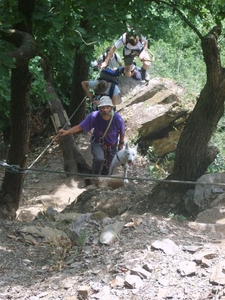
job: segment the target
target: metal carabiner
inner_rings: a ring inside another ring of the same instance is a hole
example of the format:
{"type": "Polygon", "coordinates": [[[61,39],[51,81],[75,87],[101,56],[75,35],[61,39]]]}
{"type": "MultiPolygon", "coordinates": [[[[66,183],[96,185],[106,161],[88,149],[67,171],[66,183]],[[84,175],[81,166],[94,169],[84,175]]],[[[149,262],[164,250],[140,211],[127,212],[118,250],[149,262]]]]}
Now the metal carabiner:
{"type": "Polygon", "coordinates": [[[104,138],[101,137],[99,140],[99,145],[104,145],[104,138]]]}

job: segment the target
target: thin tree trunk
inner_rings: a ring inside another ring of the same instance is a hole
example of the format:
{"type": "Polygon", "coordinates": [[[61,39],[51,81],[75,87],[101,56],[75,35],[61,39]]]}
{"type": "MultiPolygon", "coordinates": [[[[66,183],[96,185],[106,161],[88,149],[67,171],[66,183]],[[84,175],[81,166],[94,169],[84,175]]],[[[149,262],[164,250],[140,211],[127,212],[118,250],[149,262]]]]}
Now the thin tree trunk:
{"type": "MultiPolygon", "coordinates": [[[[35,41],[29,34],[14,30],[14,31],[9,30],[8,32],[1,32],[3,39],[17,46],[18,48],[10,53],[8,54],[16,59],[16,68],[12,69],[11,82],[11,104],[10,113],[11,127],[10,146],[8,151],[7,162],[10,165],[15,165],[21,168],[26,168],[30,132],[29,128],[30,120],[29,92],[31,81],[31,75],[28,68],[29,60],[35,56],[37,51],[35,41]]],[[[7,171],[3,179],[0,201],[0,217],[5,218],[14,218],[19,205],[24,179],[24,174],[17,174],[16,172],[12,172],[7,171]]]]}
{"type": "MultiPolygon", "coordinates": [[[[70,122],[61,102],[54,88],[52,81],[52,70],[51,65],[47,57],[40,53],[39,54],[42,58],[42,66],[44,74],[45,79],[47,83],[46,88],[48,93],[52,96],[50,102],[49,100],[49,105],[51,110],[55,125],[57,129],[61,128],[68,129],[70,126],[70,122]]],[[[63,153],[64,161],[64,171],[67,173],[68,177],[70,173],[77,173],[78,171],[82,173],[87,173],[87,174],[91,173],[91,169],[79,151],[76,145],[75,140],[73,135],[69,135],[60,140],[60,145],[63,153]]]]}
{"type": "MultiPolygon", "coordinates": [[[[63,153],[64,161],[64,170],[69,177],[71,173],[75,173],[79,172],[84,173],[91,173],[91,169],[79,151],[76,145],[75,140],[73,135],[69,135],[60,140],[60,145],[63,153]]],[[[48,93],[52,95],[53,97],[49,103],[51,111],[55,120],[55,124],[58,129],[63,127],[63,128],[67,129],[70,127],[70,123],[68,123],[68,118],[66,112],[63,107],[63,106],[52,85],[48,82],[47,89],[48,93]]]]}
{"type": "Polygon", "coordinates": [[[77,54],[77,51],[74,58],[74,65],[72,79],[73,77],[72,84],[71,92],[70,105],[70,115],[74,115],[72,119],[71,120],[71,125],[73,126],[78,124],[85,118],[86,114],[86,102],[85,95],[84,91],[81,86],[81,82],[85,80],[88,80],[89,70],[90,63],[85,61],[85,55],[81,53],[82,54],[77,54]]]}
{"type": "MultiPolygon", "coordinates": [[[[28,149],[28,145],[30,132],[30,110],[29,97],[28,93],[31,79],[31,75],[28,69],[28,65],[19,67],[12,71],[11,84],[11,112],[10,116],[11,122],[11,130],[10,145],[6,164],[18,166],[25,169],[27,165],[28,149]]],[[[2,191],[1,206],[3,206],[7,217],[14,218],[18,208],[23,186],[24,178],[24,173],[20,174],[16,168],[14,173],[13,169],[5,172],[5,174],[2,185],[2,191]]]]}
{"type": "MultiPolygon", "coordinates": [[[[15,50],[8,54],[15,59],[16,68],[11,70],[11,102],[10,115],[11,127],[10,146],[8,151],[7,162],[10,165],[14,165],[22,168],[26,168],[27,164],[30,130],[30,108],[29,93],[32,76],[29,71],[28,65],[31,58],[35,57],[37,53],[37,49],[35,41],[31,35],[32,33],[32,16],[35,5],[35,0],[18,0],[18,10],[23,17],[21,22],[13,25],[14,30],[2,31],[0,29],[0,34],[4,40],[14,45],[15,45],[15,50]]],[[[18,209],[24,181],[24,173],[20,174],[16,172],[17,168],[11,168],[12,172],[6,171],[4,176],[1,190],[0,205],[0,217],[5,218],[15,218],[17,209],[18,209]]]]}
{"type": "Polygon", "coordinates": [[[205,86],[201,92],[199,99],[192,113],[189,118],[180,138],[176,153],[174,168],[171,178],[177,179],[178,177],[182,180],[195,180],[205,173],[209,164],[212,162],[215,157],[211,157],[208,150],[209,142],[213,133],[216,129],[218,123],[224,113],[225,87],[225,74],[224,70],[221,66],[220,55],[219,49],[217,43],[217,39],[220,32],[220,29],[216,27],[205,36],[202,40],[202,47],[207,70],[207,81],[205,86]],[[216,35],[214,31],[218,31],[216,35]]]}
{"type": "MultiPolygon", "coordinates": [[[[86,107],[85,94],[81,86],[81,82],[87,80],[88,80],[89,72],[90,62],[86,61],[86,55],[85,53],[80,51],[80,45],[75,51],[74,61],[74,65],[72,77],[71,99],[70,100],[70,115],[74,114],[73,119],[72,117],[71,122],[72,126],[79,124],[84,118],[86,115],[86,107]],[[76,112],[75,114],[73,113],[76,112]]],[[[90,35],[91,29],[89,20],[82,19],[80,23],[80,27],[85,28],[90,35]]],[[[93,52],[94,50],[93,44],[88,46],[89,52],[89,54],[93,52]]]]}
{"type": "MultiPolygon", "coordinates": [[[[217,44],[217,39],[220,33],[220,29],[216,27],[202,39],[202,47],[207,70],[207,81],[205,86],[201,92],[199,98],[193,111],[189,117],[180,138],[177,146],[174,167],[172,173],[167,179],[173,180],[190,181],[196,182],[195,181],[206,172],[207,168],[214,160],[218,151],[215,147],[209,147],[209,142],[213,133],[216,129],[218,123],[224,112],[225,88],[225,71],[221,66],[219,50],[217,44]]],[[[194,185],[187,184],[167,183],[168,184],[163,183],[156,186],[149,197],[150,206],[154,206],[160,203],[170,203],[172,202],[178,205],[181,211],[185,211],[183,197],[187,190],[194,187],[194,185]]]]}

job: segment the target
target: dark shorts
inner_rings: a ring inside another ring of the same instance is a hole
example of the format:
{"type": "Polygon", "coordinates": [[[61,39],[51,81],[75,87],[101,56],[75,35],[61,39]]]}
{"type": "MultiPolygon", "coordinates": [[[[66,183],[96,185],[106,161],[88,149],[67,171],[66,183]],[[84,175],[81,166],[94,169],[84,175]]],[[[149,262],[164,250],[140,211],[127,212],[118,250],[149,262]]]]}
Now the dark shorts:
{"type": "Polygon", "coordinates": [[[124,64],[125,66],[129,66],[132,65],[135,57],[140,55],[140,53],[144,50],[142,49],[139,51],[131,51],[131,54],[130,55],[126,55],[124,54],[125,52],[124,53],[125,49],[123,52],[124,60],[124,64]]]}
{"type": "Polygon", "coordinates": [[[124,64],[125,66],[129,66],[132,65],[134,60],[135,56],[124,56],[124,64]]]}

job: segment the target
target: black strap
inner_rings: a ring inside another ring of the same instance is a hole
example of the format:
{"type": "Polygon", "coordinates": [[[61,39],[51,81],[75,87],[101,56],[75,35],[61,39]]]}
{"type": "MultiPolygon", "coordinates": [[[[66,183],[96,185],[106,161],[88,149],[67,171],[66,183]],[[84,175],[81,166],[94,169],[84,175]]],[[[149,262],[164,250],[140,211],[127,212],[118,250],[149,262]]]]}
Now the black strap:
{"type": "Polygon", "coordinates": [[[103,53],[102,57],[103,55],[103,62],[104,62],[107,56],[107,55],[106,51],[105,53],[103,53]]]}
{"type": "MultiPolygon", "coordinates": [[[[118,154],[116,154],[116,157],[120,163],[122,162],[120,160],[118,154]]],[[[124,164],[120,164],[122,165],[120,166],[124,166],[124,164]]]]}
{"type": "Polygon", "coordinates": [[[115,82],[111,82],[109,93],[109,97],[112,99],[115,87],[116,83],[115,82]]]}
{"type": "Polygon", "coordinates": [[[115,57],[115,58],[118,64],[118,58],[116,53],[114,53],[115,57]]]}
{"type": "Polygon", "coordinates": [[[120,160],[118,154],[116,154],[116,157],[120,163],[120,160]]]}
{"type": "MultiPolygon", "coordinates": [[[[104,94],[94,94],[92,100],[92,101],[95,100],[100,100],[101,97],[105,95],[105,96],[109,96],[112,99],[113,96],[116,83],[111,81],[110,82],[110,86],[109,93],[108,95],[104,94]]],[[[98,106],[94,105],[93,106],[93,101],[92,104],[91,111],[98,111],[98,106]]]]}

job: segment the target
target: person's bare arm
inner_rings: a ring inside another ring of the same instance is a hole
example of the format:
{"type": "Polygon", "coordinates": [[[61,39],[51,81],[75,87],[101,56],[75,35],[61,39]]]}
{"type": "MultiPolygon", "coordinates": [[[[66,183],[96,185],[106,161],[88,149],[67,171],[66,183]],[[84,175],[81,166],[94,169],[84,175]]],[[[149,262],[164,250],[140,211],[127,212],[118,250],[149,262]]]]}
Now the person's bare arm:
{"type": "Polygon", "coordinates": [[[146,40],[144,44],[143,51],[141,51],[140,55],[139,53],[139,58],[143,63],[143,67],[144,69],[148,69],[150,64],[150,59],[148,51],[148,40],[146,40]]]}
{"type": "Polygon", "coordinates": [[[118,150],[119,150],[123,149],[124,143],[124,134],[120,134],[119,142],[118,146],[118,150]]]}
{"type": "Polygon", "coordinates": [[[115,94],[117,95],[112,96],[112,102],[114,106],[116,106],[118,101],[119,94],[115,94]]]}
{"type": "Polygon", "coordinates": [[[108,53],[108,54],[105,60],[101,65],[101,68],[103,68],[107,67],[108,64],[110,59],[112,58],[114,53],[116,49],[116,47],[114,46],[112,46],[109,52],[108,53]]]}
{"type": "Polygon", "coordinates": [[[93,96],[93,93],[90,92],[89,87],[89,82],[87,81],[82,81],[81,83],[82,87],[86,94],[89,99],[92,100],[93,96]]]}
{"type": "Polygon", "coordinates": [[[59,130],[60,136],[65,136],[69,134],[75,134],[82,131],[82,129],[80,125],[75,125],[77,126],[74,126],[70,128],[67,130],[61,129],[59,130]]]}

